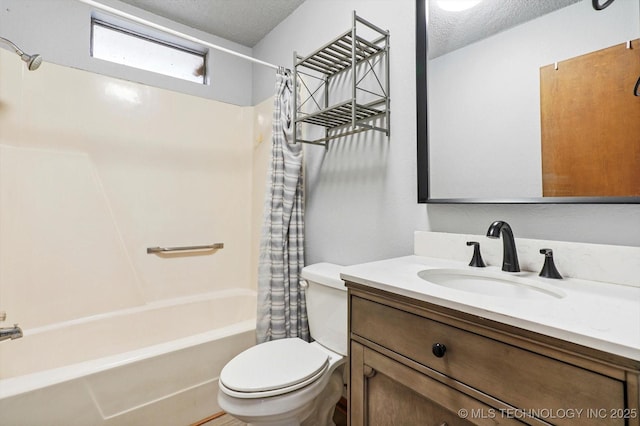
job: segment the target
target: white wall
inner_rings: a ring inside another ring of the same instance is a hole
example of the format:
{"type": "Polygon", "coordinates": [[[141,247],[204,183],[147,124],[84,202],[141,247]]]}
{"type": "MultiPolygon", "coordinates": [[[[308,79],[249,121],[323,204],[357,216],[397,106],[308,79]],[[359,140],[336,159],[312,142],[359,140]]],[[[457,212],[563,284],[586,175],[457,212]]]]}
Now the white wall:
{"type": "MultiPolygon", "coordinates": [[[[417,205],[416,200],[415,36],[415,2],[411,0],[308,0],[254,47],[254,56],[270,62],[292,66],[292,51],[308,54],[348,29],[352,10],[391,33],[391,139],[367,133],[335,144],[327,153],[322,147],[308,146],[305,151],[307,162],[307,180],[306,263],[325,261],[348,264],[412,253],[414,229],[475,234],[484,234],[492,220],[501,219],[510,222],[517,237],[639,246],[640,242],[640,205],[417,205]]],[[[254,69],[254,104],[270,95],[274,89],[262,70],[254,69]]]]}
{"type": "MultiPolygon", "coordinates": [[[[252,67],[250,62],[215,50],[209,50],[207,67],[210,71],[210,84],[206,85],[185,81],[146,71],[135,69],[90,57],[90,21],[93,8],[77,0],[0,0],[0,36],[10,39],[23,50],[29,53],[40,53],[45,61],[43,67],[50,63],[63,65],[189,94],[243,106],[251,106],[251,89],[252,67]]],[[[251,49],[233,42],[196,30],[129,5],[116,0],[100,0],[103,4],[200,39],[251,56],[251,49]]],[[[4,44],[0,43],[0,48],[10,49],[4,44]]],[[[109,15],[99,11],[103,17],[109,15]]]]}
{"type": "MultiPolygon", "coordinates": [[[[350,28],[353,9],[365,19],[382,28],[390,30],[391,86],[391,137],[369,132],[334,142],[329,150],[316,146],[306,146],[306,262],[329,261],[346,264],[412,252],[412,231],[426,227],[425,207],[416,204],[416,146],[414,61],[414,3],[410,0],[307,0],[282,23],[254,47],[254,56],[271,62],[293,67],[293,50],[305,56],[350,28]]],[[[265,84],[264,71],[254,68],[254,103],[273,94],[273,84],[265,84]]]]}

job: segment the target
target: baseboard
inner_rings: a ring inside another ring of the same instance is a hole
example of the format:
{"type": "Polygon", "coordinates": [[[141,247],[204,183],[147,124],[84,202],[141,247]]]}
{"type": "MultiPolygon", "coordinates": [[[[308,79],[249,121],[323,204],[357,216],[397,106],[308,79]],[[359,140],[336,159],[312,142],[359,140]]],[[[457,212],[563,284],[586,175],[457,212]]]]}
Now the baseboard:
{"type": "Polygon", "coordinates": [[[190,426],[201,426],[224,415],[227,414],[223,411],[216,413],[208,417],[191,424],[190,426]]]}

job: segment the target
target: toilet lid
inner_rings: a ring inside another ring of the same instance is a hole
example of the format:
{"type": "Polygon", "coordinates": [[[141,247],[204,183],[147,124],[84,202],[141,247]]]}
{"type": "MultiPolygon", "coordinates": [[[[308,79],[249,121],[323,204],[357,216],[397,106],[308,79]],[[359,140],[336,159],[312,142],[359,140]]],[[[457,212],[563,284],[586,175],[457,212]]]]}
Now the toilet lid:
{"type": "Polygon", "coordinates": [[[223,369],[220,375],[220,382],[229,390],[240,392],[266,392],[291,387],[318,377],[323,370],[328,366],[328,354],[298,338],[290,338],[267,342],[253,347],[246,350],[231,360],[223,369]]]}

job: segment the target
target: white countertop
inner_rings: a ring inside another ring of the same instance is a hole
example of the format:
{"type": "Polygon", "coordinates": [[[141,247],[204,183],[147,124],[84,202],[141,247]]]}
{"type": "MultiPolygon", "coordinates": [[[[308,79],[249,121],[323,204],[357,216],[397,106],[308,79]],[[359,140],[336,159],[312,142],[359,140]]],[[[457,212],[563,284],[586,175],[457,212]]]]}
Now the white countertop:
{"type": "MultiPolygon", "coordinates": [[[[518,275],[559,289],[567,295],[563,298],[525,299],[485,295],[453,289],[428,282],[417,276],[424,269],[445,268],[477,269],[460,262],[413,255],[345,267],[341,272],[341,278],[359,284],[424,301],[478,316],[635,360],[640,362],[640,288],[571,278],[557,280],[541,278],[535,272],[523,272],[518,275]]],[[[495,267],[489,267],[484,269],[506,274],[495,267]]]]}

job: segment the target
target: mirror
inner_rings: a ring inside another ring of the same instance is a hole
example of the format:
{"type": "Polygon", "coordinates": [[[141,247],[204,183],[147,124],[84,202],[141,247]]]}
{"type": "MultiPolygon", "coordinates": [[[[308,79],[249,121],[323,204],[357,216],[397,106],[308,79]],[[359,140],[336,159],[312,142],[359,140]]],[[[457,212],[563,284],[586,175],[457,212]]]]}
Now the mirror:
{"type": "Polygon", "coordinates": [[[418,139],[418,201],[432,203],[640,203],[640,97],[634,96],[634,85],[640,76],[640,0],[615,0],[601,10],[594,8],[598,0],[512,0],[505,2],[498,0],[416,0],[416,38],[418,139]],[[607,78],[618,61],[601,57],[612,49],[628,58],[632,67],[621,70],[623,77],[607,78]],[[602,83],[619,87],[624,94],[624,109],[610,107],[610,86],[596,90],[602,83]],[[441,4],[447,1],[457,4],[478,3],[467,10],[455,12],[442,9],[441,4]],[[567,182],[612,182],[602,188],[576,189],[567,182]],[[550,80],[559,76],[565,81],[578,81],[573,88],[560,92],[550,80]],[[630,145],[621,150],[613,145],[620,139],[615,132],[623,132],[630,145]],[[574,68],[581,70],[587,80],[576,80],[574,68]],[[580,161],[583,175],[571,176],[580,161]],[[564,144],[565,153],[555,150],[559,144],[564,144]],[[617,190],[625,182],[631,189],[617,190]],[[627,166],[635,176],[622,171],[627,166]]]}

